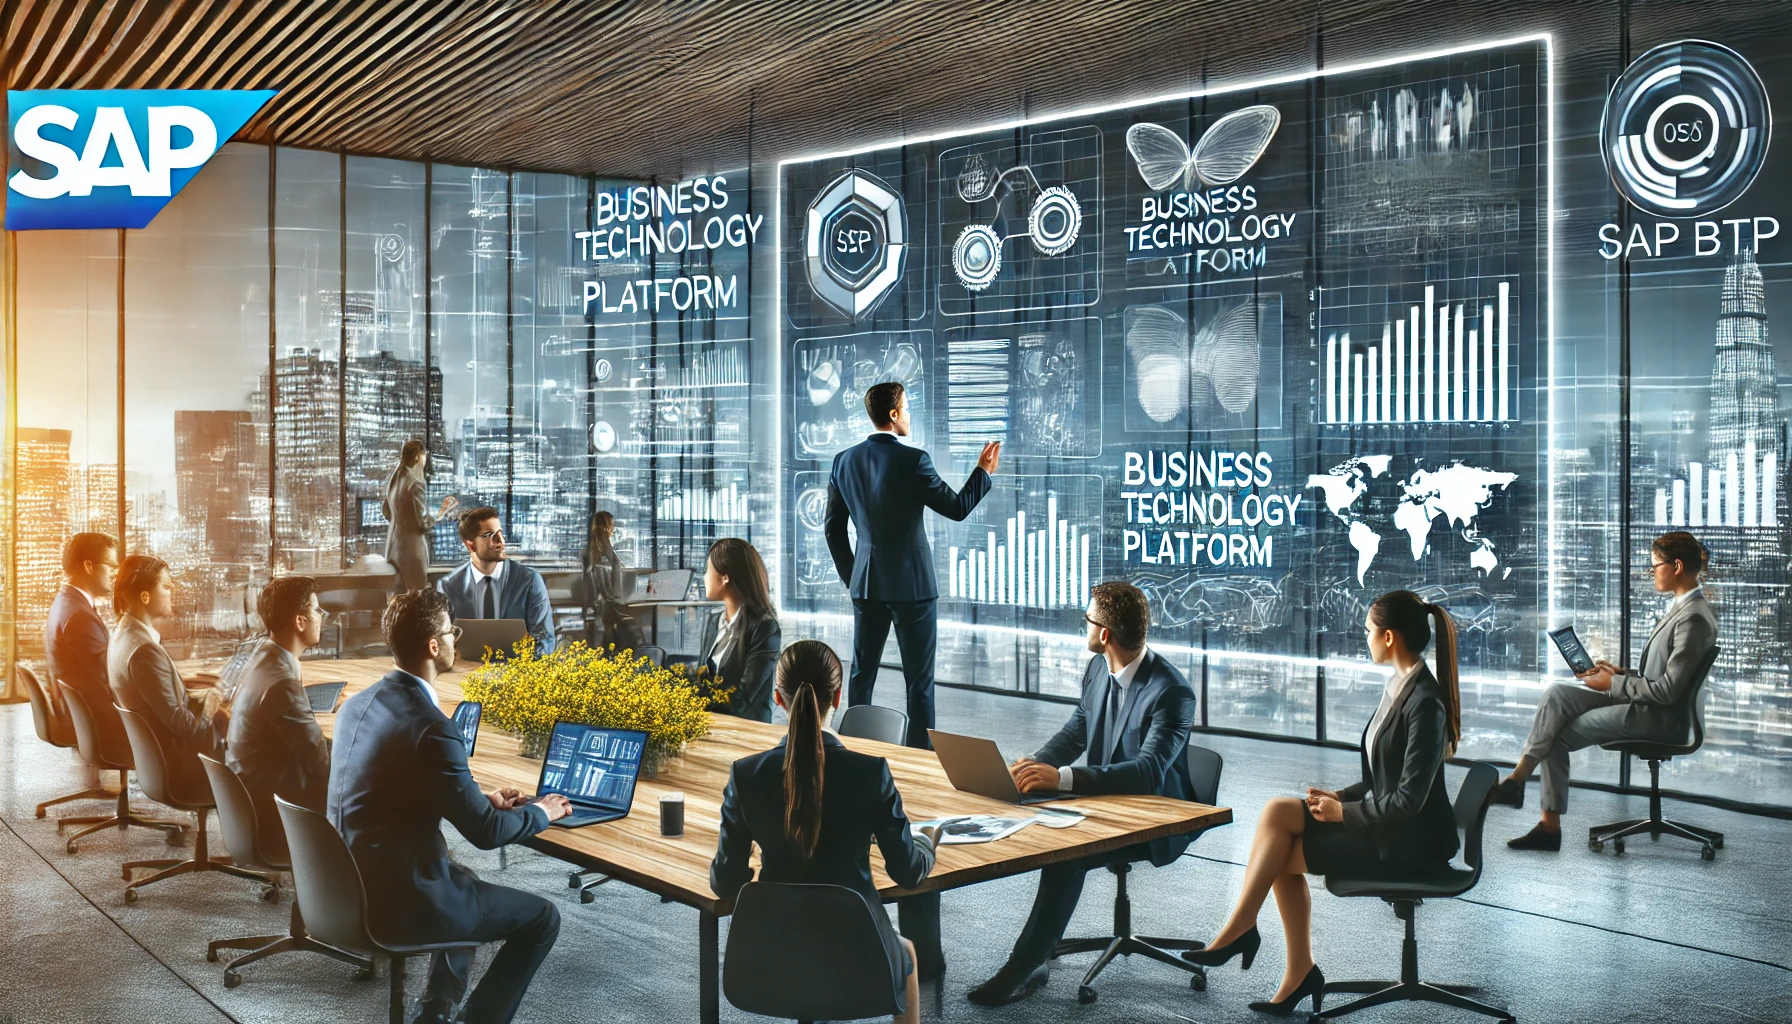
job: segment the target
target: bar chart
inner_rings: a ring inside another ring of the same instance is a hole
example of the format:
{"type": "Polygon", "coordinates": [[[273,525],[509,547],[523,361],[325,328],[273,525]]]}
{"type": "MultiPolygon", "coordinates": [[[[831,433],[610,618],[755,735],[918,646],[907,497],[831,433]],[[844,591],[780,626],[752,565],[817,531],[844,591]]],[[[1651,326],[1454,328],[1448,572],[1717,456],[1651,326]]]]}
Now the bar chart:
{"type": "Polygon", "coordinates": [[[728,523],[746,523],[749,519],[748,501],[737,483],[731,483],[725,488],[706,489],[698,488],[685,488],[661,498],[657,504],[657,517],[662,520],[728,523]]]}
{"type": "Polygon", "coordinates": [[[1741,452],[1728,452],[1721,466],[1689,461],[1686,476],[1673,478],[1668,486],[1654,488],[1654,517],[1657,527],[1710,527],[1773,528],[1778,526],[1777,505],[1778,458],[1775,452],[1758,453],[1753,442],[1748,441],[1741,452]]]}
{"type": "Polygon", "coordinates": [[[988,509],[988,499],[978,511],[979,521],[955,525],[948,531],[946,597],[980,604],[1049,609],[1085,607],[1092,584],[1100,579],[1100,547],[1095,534],[1100,515],[1101,478],[1093,476],[1012,477],[1010,508],[988,509]]]}
{"type": "Polygon", "coordinates": [[[1494,423],[1516,419],[1517,411],[1513,393],[1517,387],[1516,343],[1511,321],[1517,302],[1516,282],[1500,279],[1485,299],[1455,302],[1439,299],[1437,285],[1424,285],[1424,298],[1373,327],[1353,338],[1350,330],[1326,331],[1322,368],[1323,422],[1328,425],[1450,423],[1494,423]]]}

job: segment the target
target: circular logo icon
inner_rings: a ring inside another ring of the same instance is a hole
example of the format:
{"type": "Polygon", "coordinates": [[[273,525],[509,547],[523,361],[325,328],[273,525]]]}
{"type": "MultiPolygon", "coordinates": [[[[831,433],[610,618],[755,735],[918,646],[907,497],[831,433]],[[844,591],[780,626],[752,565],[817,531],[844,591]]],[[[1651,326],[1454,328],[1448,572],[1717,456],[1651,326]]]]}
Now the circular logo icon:
{"type": "Polygon", "coordinates": [[[1610,177],[1618,191],[1639,208],[1664,217],[1685,218],[1716,212],[1731,203],[1747,190],[1763,166],[1771,135],[1771,113],[1765,86],[1755,69],[1735,51],[1712,42],[1686,40],[1657,46],[1633,61],[1616,82],[1605,106],[1601,129],[1602,150],[1610,177]]]}
{"type": "Polygon", "coordinates": [[[807,209],[805,220],[805,264],[810,285],[818,296],[851,319],[861,319],[890,293],[902,273],[907,247],[907,218],[900,193],[882,180],[861,170],[847,170],[821,191],[807,209]]]}

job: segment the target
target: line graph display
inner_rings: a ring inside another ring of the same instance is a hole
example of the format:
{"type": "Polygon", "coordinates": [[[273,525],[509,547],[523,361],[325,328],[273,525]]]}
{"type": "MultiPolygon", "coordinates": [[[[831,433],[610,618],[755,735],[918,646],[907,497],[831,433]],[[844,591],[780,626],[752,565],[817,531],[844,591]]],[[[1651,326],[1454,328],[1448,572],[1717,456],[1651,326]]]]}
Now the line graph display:
{"type": "Polygon", "coordinates": [[[1050,609],[1085,608],[1091,586],[1102,578],[1099,537],[1102,479],[1097,476],[1018,476],[1005,478],[1006,487],[990,493],[969,522],[948,527],[945,543],[935,542],[936,556],[944,555],[943,591],[946,599],[989,605],[1050,609]]]}
{"type": "Polygon", "coordinates": [[[1515,280],[1481,281],[1491,287],[1486,298],[1451,302],[1440,298],[1436,284],[1423,286],[1423,299],[1400,308],[1389,302],[1386,319],[1367,330],[1326,329],[1322,354],[1322,422],[1328,425],[1433,423],[1495,423],[1516,419],[1517,342],[1512,325],[1517,299],[1515,280]]]}

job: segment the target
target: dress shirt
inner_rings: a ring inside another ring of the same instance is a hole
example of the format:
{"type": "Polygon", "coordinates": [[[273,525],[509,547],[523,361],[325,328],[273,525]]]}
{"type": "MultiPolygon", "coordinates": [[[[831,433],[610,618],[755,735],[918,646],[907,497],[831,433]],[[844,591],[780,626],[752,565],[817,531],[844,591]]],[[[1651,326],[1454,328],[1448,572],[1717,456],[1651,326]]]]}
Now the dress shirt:
{"type": "Polygon", "coordinates": [[[501,617],[501,598],[502,576],[507,560],[499,559],[490,573],[482,572],[476,562],[470,562],[475,577],[474,596],[475,607],[479,609],[479,617],[484,619],[484,603],[485,587],[490,586],[493,596],[494,618],[501,617]]]}
{"type": "Polygon", "coordinates": [[[69,585],[84,597],[89,603],[89,605],[97,611],[97,602],[94,596],[85,590],[71,583],[69,585]]]}
{"type": "MultiPolygon", "coordinates": [[[[1118,674],[1111,674],[1110,678],[1118,684],[1118,698],[1115,703],[1117,713],[1124,711],[1128,691],[1148,651],[1148,647],[1144,647],[1133,661],[1123,667],[1118,674]]],[[[1058,768],[1059,776],[1058,791],[1063,792],[1072,792],[1072,770],[1068,765],[1058,768]]],[[[1117,743],[1120,724],[1117,720],[1105,724],[1103,742],[1110,745],[1117,743]]],[[[1086,759],[1095,752],[1091,751],[1085,755],[1086,759]]]]}
{"type": "Polygon", "coordinates": [[[422,689],[427,698],[440,710],[440,700],[430,683],[420,677],[400,669],[395,666],[395,670],[410,679],[415,681],[422,689]]]}
{"type": "Polygon", "coordinates": [[[707,654],[708,659],[718,664],[735,640],[735,630],[740,618],[741,612],[737,611],[735,615],[730,617],[724,612],[720,619],[717,634],[710,650],[707,654]]]}
{"type": "Polygon", "coordinates": [[[1387,682],[1377,708],[1373,715],[1364,739],[1364,751],[1371,751],[1385,727],[1393,708],[1405,695],[1412,681],[1425,663],[1421,658],[1408,670],[1394,673],[1387,682]]]}
{"type": "Polygon", "coordinates": [[[1698,585],[1682,595],[1677,595],[1669,600],[1664,611],[1664,616],[1672,613],[1687,601],[1697,595],[1702,596],[1702,585],[1698,585]]]}

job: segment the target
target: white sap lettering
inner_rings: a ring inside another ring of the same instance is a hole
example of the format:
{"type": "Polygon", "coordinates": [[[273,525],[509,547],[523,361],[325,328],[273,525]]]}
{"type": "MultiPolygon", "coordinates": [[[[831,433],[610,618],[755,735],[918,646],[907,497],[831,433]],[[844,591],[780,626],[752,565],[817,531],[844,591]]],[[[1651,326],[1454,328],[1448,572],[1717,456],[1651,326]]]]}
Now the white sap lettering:
{"type": "Polygon", "coordinates": [[[57,172],[47,179],[34,178],[21,169],[12,176],[9,182],[10,188],[31,199],[55,199],[69,192],[68,180],[77,173],[80,158],[72,149],[61,143],[43,138],[38,132],[47,125],[73,130],[77,123],[77,115],[67,107],[51,104],[42,104],[24,111],[19,117],[15,133],[15,144],[24,155],[51,165],[57,172]]]}
{"type": "Polygon", "coordinates": [[[215,152],[218,144],[216,125],[204,112],[191,106],[148,107],[148,168],[153,190],[143,194],[162,196],[172,195],[170,171],[202,166],[215,152]],[[187,145],[176,148],[173,143],[174,128],[185,128],[192,136],[187,145]]]}
{"type": "Polygon", "coordinates": [[[97,107],[93,125],[82,153],[79,170],[68,192],[73,196],[88,196],[94,187],[127,187],[135,194],[149,194],[153,184],[139,147],[121,107],[97,107]],[[117,149],[120,164],[112,167],[103,166],[107,154],[114,145],[117,149]]]}

